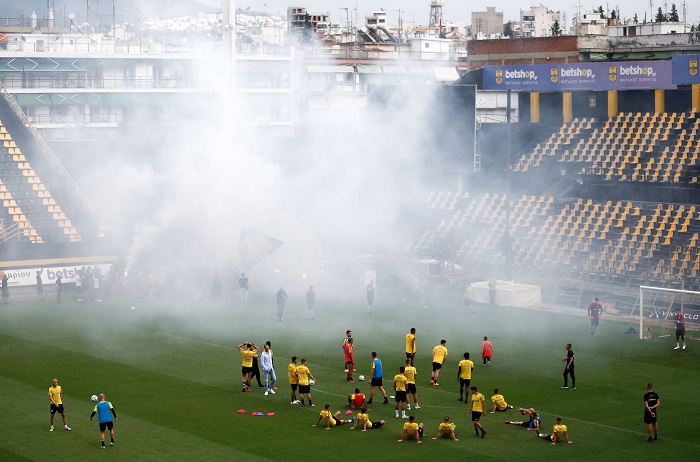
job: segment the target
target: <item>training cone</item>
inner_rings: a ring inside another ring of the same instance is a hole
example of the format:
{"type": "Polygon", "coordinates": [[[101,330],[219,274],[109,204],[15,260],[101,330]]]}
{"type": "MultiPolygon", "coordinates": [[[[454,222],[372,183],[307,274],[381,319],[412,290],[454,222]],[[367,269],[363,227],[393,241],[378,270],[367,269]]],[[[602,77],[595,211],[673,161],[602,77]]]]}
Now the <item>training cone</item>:
{"type": "Polygon", "coordinates": [[[353,411],[352,410],[348,410],[344,413],[347,415],[353,414],[353,411]]]}
{"type": "Polygon", "coordinates": [[[247,412],[246,410],[240,409],[236,412],[243,414],[247,412]]]}
{"type": "Polygon", "coordinates": [[[273,412],[269,412],[265,415],[268,416],[273,416],[276,414],[273,412]]]}

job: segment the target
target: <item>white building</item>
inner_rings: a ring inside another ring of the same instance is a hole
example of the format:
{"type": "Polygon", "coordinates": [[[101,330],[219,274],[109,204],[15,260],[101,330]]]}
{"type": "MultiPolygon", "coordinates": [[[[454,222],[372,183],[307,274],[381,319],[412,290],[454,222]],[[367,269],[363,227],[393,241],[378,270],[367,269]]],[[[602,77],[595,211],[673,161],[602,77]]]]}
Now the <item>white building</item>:
{"type": "Polygon", "coordinates": [[[529,11],[520,10],[521,31],[522,37],[547,37],[552,36],[552,29],[556,22],[561,26],[561,16],[559,11],[553,11],[544,6],[533,6],[529,11]]]}
{"type": "Polygon", "coordinates": [[[631,20],[624,24],[608,26],[608,30],[607,35],[611,37],[641,36],[658,35],[671,35],[691,32],[691,25],[678,22],[671,22],[635,23],[631,20]]]}
{"type": "Polygon", "coordinates": [[[585,13],[580,18],[576,18],[574,23],[571,28],[571,34],[576,36],[595,35],[607,35],[608,20],[604,18],[601,13],[585,13]]]}

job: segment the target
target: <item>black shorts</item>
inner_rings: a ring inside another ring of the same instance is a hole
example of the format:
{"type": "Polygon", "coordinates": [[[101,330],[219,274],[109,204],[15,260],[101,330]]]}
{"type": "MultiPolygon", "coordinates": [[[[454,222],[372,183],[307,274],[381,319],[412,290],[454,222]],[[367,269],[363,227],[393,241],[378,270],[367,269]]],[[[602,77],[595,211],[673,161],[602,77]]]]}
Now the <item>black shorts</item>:
{"type": "MultiPolygon", "coordinates": [[[[346,366],[353,366],[354,364],[354,362],[352,361],[348,361],[346,360],[345,362],[346,366]]],[[[350,369],[350,367],[347,368],[350,369]]]]}
{"type": "Polygon", "coordinates": [[[51,414],[55,414],[57,411],[59,414],[63,414],[64,412],[64,408],[63,404],[60,404],[56,405],[52,403],[51,402],[50,408],[50,412],[51,414]]]}
{"type": "Polygon", "coordinates": [[[242,366],[241,373],[242,371],[242,375],[246,375],[253,372],[253,368],[251,367],[242,366]]]}
{"type": "Polygon", "coordinates": [[[303,385],[299,384],[298,387],[299,387],[299,391],[301,394],[305,394],[310,393],[310,385],[303,385]]]}
{"type": "Polygon", "coordinates": [[[412,359],[414,355],[414,353],[406,352],[406,359],[412,359]]]}
{"type": "Polygon", "coordinates": [[[504,412],[508,410],[509,408],[507,407],[503,409],[499,409],[497,406],[496,411],[497,412],[504,412]]]}
{"type": "Polygon", "coordinates": [[[529,421],[527,422],[523,422],[520,424],[518,425],[526,428],[528,428],[530,427],[530,423],[529,421]]]}
{"type": "Polygon", "coordinates": [[[596,316],[595,316],[591,318],[591,325],[594,326],[598,326],[599,324],[599,318],[596,316]]]}
{"type": "Polygon", "coordinates": [[[383,425],[382,421],[378,421],[376,422],[372,422],[372,429],[377,429],[382,427],[383,425]]]}
{"type": "Polygon", "coordinates": [[[471,379],[465,379],[461,378],[459,379],[460,383],[460,386],[464,386],[468,388],[469,388],[471,379]]]}
{"type": "Polygon", "coordinates": [[[685,328],[678,329],[677,327],[676,332],[676,336],[677,338],[686,336],[685,335],[685,328]]]}
{"type": "Polygon", "coordinates": [[[298,386],[299,385],[295,383],[293,384],[289,384],[291,385],[291,389],[292,391],[296,391],[298,386]]]}
{"type": "Polygon", "coordinates": [[[482,416],[482,412],[478,411],[472,411],[471,421],[477,422],[479,421],[481,416],[482,416]]]}
{"type": "Polygon", "coordinates": [[[407,396],[406,391],[395,391],[395,402],[399,403],[408,401],[407,400],[407,396]]]}
{"type": "Polygon", "coordinates": [[[414,383],[410,383],[408,384],[407,385],[407,394],[416,394],[417,392],[416,384],[414,383]]]}
{"type": "Polygon", "coordinates": [[[552,440],[553,442],[552,437],[554,435],[544,435],[543,439],[544,439],[551,442],[552,440]]]}
{"type": "Polygon", "coordinates": [[[432,365],[432,369],[433,371],[440,370],[442,366],[442,363],[433,362],[432,365]]]}
{"type": "Polygon", "coordinates": [[[112,430],[113,428],[113,421],[109,421],[107,422],[101,422],[99,423],[100,431],[103,432],[107,429],[112,430]]]}
{"type": "Polygon", "coordinates": [[[377,378],[372,378],[370,382],[370,386],[376,387],[377,386],[383,386],[382,376],[377,378]]]}
{"type": "Polygon", "coordinates": [[[644,418],[644,423],[649,424],[653,424],[657,422],[656,412],[652,417],[652,415],[649,411],[645,411],[644,418]]]}

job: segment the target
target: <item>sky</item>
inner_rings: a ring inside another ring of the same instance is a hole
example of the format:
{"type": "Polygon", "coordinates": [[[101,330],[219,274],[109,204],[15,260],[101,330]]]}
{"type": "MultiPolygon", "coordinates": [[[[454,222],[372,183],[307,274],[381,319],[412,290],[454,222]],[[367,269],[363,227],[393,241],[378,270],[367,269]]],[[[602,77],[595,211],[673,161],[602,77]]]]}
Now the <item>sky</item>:
{"type": "MultiPolygon", "coordinates": [[[[266,10],[270,13],[277,13],[284,16],[288,6],[304,7],[311,12],[330,13],[333,21],[345,20],[346,12],[340,8],[347,7],[354,11],[356,7],[360,22],[373,11],[383,8],[389,12],[390,24],[398,24],[398,9],[402,10],[402,20],[412,20],[418,25],[428,25],[430,10],[430,0],[303,0],[295,2],[288,0],[236,0],[236,7],[244,9],[250,7],[251,10],[266,10]]],[[[476,0],[468,2],[461,0],[443,0],[443,18],[448,22],[470,24],[472,11],[486,11],[486,6],[495,6],[496,10],[504,12],[504,20],[519,20],[519,10],[542,4],[552,9],[557,9],[566,14],[566,26],[570,26],[579,8],[582,14],[602,5],[604,9],[618,9],[622,18],[633,18],[636,11],[640,22],[651,9],[648,1],[622,0],[607,3],[601,0],[583,0],[579,2],[570,0],[563,5],[557,2],[541,2],[506,0],[476,0]]],[[[687,0],[687,21],[697,24],[700,20],[700,3],[696,0],[687,0]]],[[[661,0],[653,0],[653,9],[654,13],[660,7],[665,8],[661,0]]],[[[220,5],[222,0],[198,0],[202,3],[213,5],[220,5]]],[[[682,21],[681,7],[683,0],[678,0],[676,4],[682,21]]],[[[667,1],[669,11],[673,2],[667,1]]]]}

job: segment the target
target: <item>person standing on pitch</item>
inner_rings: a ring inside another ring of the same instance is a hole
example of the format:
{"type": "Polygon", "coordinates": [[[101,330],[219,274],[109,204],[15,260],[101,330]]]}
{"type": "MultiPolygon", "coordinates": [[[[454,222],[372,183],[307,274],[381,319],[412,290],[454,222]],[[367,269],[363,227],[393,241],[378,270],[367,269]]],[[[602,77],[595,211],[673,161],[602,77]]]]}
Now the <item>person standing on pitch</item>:
{"type": "Polygon", "coordinates": [[[496,306],[497,283],[497,279],[496,278],[492,273],[489,277],[488,283],[489,293],[489,306],[496,306]]]}
{"type": "Polygon", "coordinates": [[[471,410],[472,417],[472,421],[474,425],[475,432],[475,436],[478,437],[479,435],[479,431],[481,431],[481,438],[484,438],[486,433],[483,427],[480,422],[480,418],[484,415],[486,407],[485,406],[485,399],[484,395],[478,392],[477,387],[471,386],[472,398],[467,411],[468,414],[471,410]]]}
{"type": "Polygon", "coordinates": [[[381,360],[377,356],[377,352],[372,352],[371,355],[372,359],[372,363],[370,375],[370,398],[367,404],[372,404],[374,392],[375,387],[379,387],[380,391],[381,391],[384,398],[383,404],[388,404],[388,398],[385,390],[383,386],[383,372],[381,360]]]}
{"type": "Polygon", "coordinates": [[[349,337],[345,343],[343,344],[345,365],[346,377],[346,382],[354,382],[352,375],[354,370],[354,341],[352,337],[349,337]]]}
{"type": "Polygon", "coordinates": [[[682,349],[684,350],[686,349],[685,336],[685,327],[684,316],[681,312],[680,308],[676,308],[673,320],[676,328],[676,339],[677,343],[674,349],[681,349],[680,342],[681,341],[683,342],[682,349]]]}
{"type": "Polygon", "coordinates": [[[415,357],[416,349],[416,328],[411,328],[409,333],[406,336],[406,358],[410,360],[410,366],[413,366],[415,357]]]}
{"type": "Polygon", "coordinates": [[[309,289],[306,293],[307,311],[307,320],[315,320],[315,300],[316,294],[314,290],[313,285],[309,285],[309,289]]]}
{"type": "Polygon", "coordinates": [[[277,316],[277,321],[283,321],[283,315],[287,298],[288,300],[288,295],[282,286],[278,291],[276,296],[277,316]]]}
{"type": "Polygon", "coordinates": [[[435,346],[432,352],[432,372],[431,385],[438,386],[438,380],[441,368],[448,355],[448,351],[446,347],[446,340],[442,339],[440,345],[435,346]]]}
{"type": "Polygon", "coordinates": [[[6,273],[4,273],[1,281],[2,293],[2,300],[5,304],[9,303],[9,294],[8,281],[8,277],[6,273]]]}
{"type": "Polygon", "coordinates": [[[57,304],[61,304],[61,300],[62,296],[63,288],[62,276],[60,272],[59,272],[56,279],[55,284],[57,292],[57,304]]]}
{"type": "Polygon", "coordinates": [[[344,370],[347,374],[348,371],[345,360],[345,346],[348,342],[349,340],[352,336],[352,331],[350,330],[346,330],[346,334],[341,345],[342,350],[343,348],[344,354],[344,370]]]}
{"type": "Polygon", "coordinates": [[[574,390],[576,389],[575,382],[574,356],[571,344],[567,344],[566,347],[567,353],[567,357],[562,360],[566,362],[566,365],[563,373],[564,379],[564,385],[560,388],[564,389],[568,389],[568,378],[570,374],[572,384],[571,389],[574,390]]]}
{"type": "Polygon", "coordinates": [[[458,372],[457,379],[460,385],[459,391],[460,393],[459,401],[463,401],[464,392],[466,392],[466,399],[464,399],[465,404],[468,400],[470,387],[470,383],[472,374],[474,367],[474,363],[470,360],[470,356],[469,352],[465,352],[463,356],[465,358],[459,362],[458,367],[458,372]]]}
{"type": "Polygon", "coordinates": [[[114,409],[111,402],[105,400],[105,394],[99,394],[99,401],[96,405],[90,417],[90,421],[97,413],[100,431],[101,448],[105,450],[105,430],[109,428],[111,442],[110,445],[114,446],[114,431],[113,427],[114,423],[117,419],[116,411],[114,409]]]}
{"type": "Polygon", "coordinates": [[[253,368],[253,359],[257,357],[257,352],[258,348],[252,343],[247,342],[239,345],[237,347],[242,356],[242,392],[250,392],[250,383],[252,378],[253,368]]]}
{"type": "Polygon", "coordinates": [[[301,401],[302,406],[305,406],[304,398],[305,394],[308,400],[311,407],[315,406],[312,402],[312,398],[310,390],[310,379],[316,381],[313,375],[307,366],[307,360],[302,357],[301,363],[296,369],[296,374],[298,381],[300,395],[301,401]]]}
{"type": "Polygon", "coordinates": [[[593,301],[588,308],[588,315],[591,321],[591,336],[595,336],[596,330],[599,325],[599,320],[602,315],[603,309],[602,305],[599,301],[599,297],[595,297],[593,301]]]}
{"type": "Polygon", "coordinates": [[[658,432],[657,413],[656,409],[660,406],[660,399],[658,394],[653,391],[652,383],[647,383],[647,392],[644,396],[645,408],[644,421],[647,426],[648,436],[648,441],[651,442],[658,439],[658,432]],[[654,432],[654,436],[652,440],[652,425],[654,432]]]}
{"type": "Polygon", "coordinates": [[[395,396],[395,409],[396,417],[399,418],[399,407],[401,407],[402,418],[408,418],[405,412],[406,408],[407,398],[406,390],[408,381],[404,374],[405,370],[405,366],[401,366],[399,370],[399,374],[395,375],[393,382],[394,386],[395,396]]]}
{"type": "Polygon", "coordinates": [[[241,277],[239,279],[239,292],[241,296],[242,305],[245,307],[247,305],[249,289],[249,284],[248,286],[249,281],[245,274],[246,273],[241,273],[241,277]]]}
{"type": "Polygon", "coordinates": [[[275,394],[274,387],[276,380],[275,372],[274,370],[272,353],[270,349],[270,346],[266,343],[264,347],[264,351],[260,356],[260,364],[261,364],[264,376],[265,395],[267,396],[269,392],[270,393],[275,394]]]}
{"type": "Polygon", "coordinates": [[[489,340],[487,336],[484,336],[484,339],[482,343],[482,360],[484,366],[488,365],[490,366],[494,351],[492,344],[489,340]]]}
{"type": "Polygon", "coordinates": [[[62,401],[62,388],[58,384],[57,378],[52,379],[52,386],[48,390],[48,394],[51,403],[50,408],[50,432],[54,431],[54,415],[57,411],[61,415],[65,430],[69,431],[72,429],[67,424],[64,408],[62,401]]]}
{"type": "Polygon", "coordinates": [[[407,410],[411,410],[411,406],[409,400],[410,395],[414,396],[413,397],[414,405],[414,409],[420,409],[418,402],[417,389],[416,385],[417,369],[413,366],[410,365],[410,359],[406,359],[406,364],[404,374],[408,381],[407,386],[407,410]]]}
{"type": "Polygon", "coordinates": [[[290,404],[294,405],[299,403],[301,401],[297,400],[296,393],[298,386],[298,379],[296,371],[297,365],[297,356],[292,356],[290,364],[288,366],[288,380],[290,384],[291,388],[291,399],[290,404]]]}
{"type": "Polygon", "coordinates": [[[372,313],[372,307],[374,302],[375,290],[374,285],[374,281],[370,281],[366,289],[367,307],[367,313],[370,314],[372,313]]]}
{"type": "Polygon", "coordinates": [[[42,279],[43,267],[42,269],[36,272],[36,288],[38,299],[42,299],[44,298],[44,294],[43,283],[42,279]]]}

